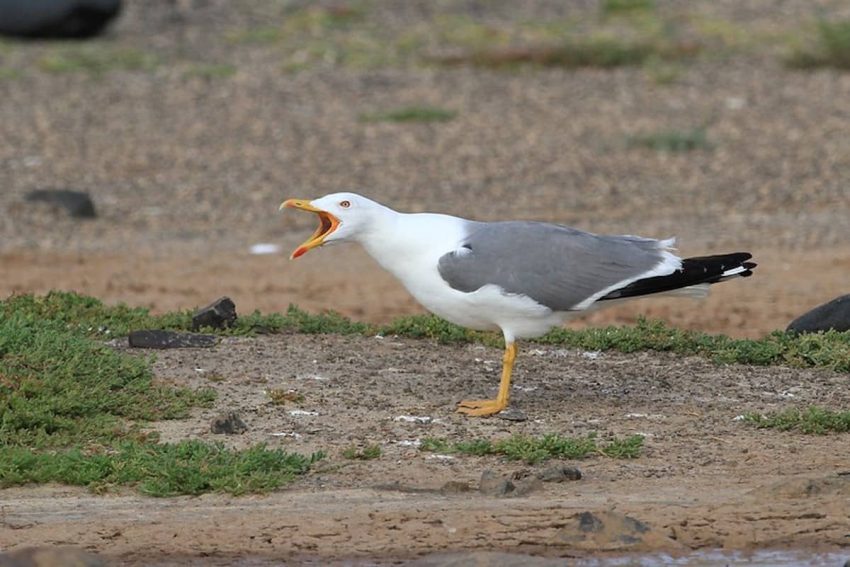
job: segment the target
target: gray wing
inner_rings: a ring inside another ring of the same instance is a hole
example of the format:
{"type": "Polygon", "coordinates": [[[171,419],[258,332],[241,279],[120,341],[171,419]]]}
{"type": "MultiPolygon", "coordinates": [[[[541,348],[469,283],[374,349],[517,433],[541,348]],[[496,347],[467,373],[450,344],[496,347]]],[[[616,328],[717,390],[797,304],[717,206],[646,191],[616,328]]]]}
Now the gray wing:
{"type": "Polygon", "coordinates": [[[488,284],[495,284],[508,293],[525,295],[555,311],[566,311],[574,308],[584,300],[621,282],[625,285],[650,271],[663,261],[663,245],[660,241],[629,236],[602,236],[559,225],[535,222],[513,221],[491,223],[469,222],[467,236],[458,249],[441,257],[438,264],[439,273],[452,288],[466,292],[472,292],[488,284]]]}

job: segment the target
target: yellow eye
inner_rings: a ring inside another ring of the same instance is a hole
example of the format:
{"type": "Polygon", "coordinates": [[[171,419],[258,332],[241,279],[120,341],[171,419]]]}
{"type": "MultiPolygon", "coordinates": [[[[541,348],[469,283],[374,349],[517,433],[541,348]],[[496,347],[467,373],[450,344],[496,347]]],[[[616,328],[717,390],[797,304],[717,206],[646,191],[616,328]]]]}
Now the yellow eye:
{"type": "Polygon", "coordinates": [[[340,207],[345,208],[349,208],[351,205],[350,201],[346,200],[344,200],[339,203],[339,205],[340,207]]]}

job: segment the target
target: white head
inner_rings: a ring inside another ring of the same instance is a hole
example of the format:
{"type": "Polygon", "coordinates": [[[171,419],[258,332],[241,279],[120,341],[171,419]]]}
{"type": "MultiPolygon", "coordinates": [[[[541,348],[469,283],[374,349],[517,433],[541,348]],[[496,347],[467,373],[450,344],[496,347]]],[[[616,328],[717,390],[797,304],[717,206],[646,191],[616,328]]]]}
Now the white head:
{"type": "Polygon", "coordinates": [[[380,217],[390,211],[387,207],[355,193],[343,192],[330,194],[314,200],[300,199],[288,199],[281,204],[280,208],[294,208],[316,213],[320,222],[319,226],[310,238],[292,252],[291,259],[298,258],[313,248],[329,243],[355,240],[367,233],[380,217]]]}

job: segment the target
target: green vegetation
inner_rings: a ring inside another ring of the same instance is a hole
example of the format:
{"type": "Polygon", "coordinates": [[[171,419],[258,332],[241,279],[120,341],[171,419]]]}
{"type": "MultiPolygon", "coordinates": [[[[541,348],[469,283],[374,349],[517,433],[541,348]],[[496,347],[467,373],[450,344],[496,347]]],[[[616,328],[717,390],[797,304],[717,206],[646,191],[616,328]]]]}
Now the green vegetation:
{"type": "Polygon", "coordinates": [[[98,447],[86,449],[75,447],[59,452],[37,452],[21,447],[5,447],[0,449],[0,487],[31,483],[59,482],[66,484],[87,486],[92,490],[100,492],[119,485],[135,485],[142,493],[152,496],[174,496],[184,494],[199,494],[211,491],[227,492],[235,495],[256,492],[266,492],[282,486],[295,476],[306,472],[313,463],[323,456],[319,453],[308,457],[258,445],[243,451],[228,450],[221,445],[197,441],[185,441],[175,444],[162,444],[126,441],[106,448],[98,447]]]}
{"type": "Polygon", "coordinates": [[[282,33],[279,27],[266,26],[229,32],[226,36],[227,40],[232,43],[257,44],[265,44],[274,43],[280,40],[282,33]]]}
{"type": "Polygon", "coordinates": [[[226,78],[234,75],[236,71],[236,67],[226,64],[220,64],[210,63],[208,64],[195,64],[190,66],[185,73],[185,76],[190,77],[198,77],[206,79],[211,79],[226,78]]]}
{"type": "Polygon", "coordinates": [[[156,435],[144,430],[145,421],[186,418],[193,407],[209,405],[215,397],[212,389],[193,390],[154,384],[147,360],[123,354],[103,344],[100,340],[142,326],[178,328],[190,322],[182,313],[153,318],[145,310],[103,306],[98,300],[68,293],[51,293],[44,297],[18,296],[0,302],[0,486],[51,481],[84,485],[96,490],[128,483],[151,495],[195,494],[213,489],[235,493],[269,490],[288,482],[293,476],[304,472],[321,454],[306,457],[258,446],[238,452],[212,444],[190,441],[174,445],[158,444],[156,435]]]}
{"type": "Polygon", "coordinates": [[[816,40],[813,46],[799,47],[792,51],[785,62],[790,66],[800,68],[832,67],[842,69],[850,69],[850,20],[834,21],[820,20],[817,26],[816,40]]]}
{"type": "Polygon", "coordinates": [[[361,122],[444,122],[452,120],[456,115],[455,111],[429,106],[410,106],[387,111],[361,114],[359,118],[361,122]]]}
{"type": "Polygon", "coordinates": [[[659,151],[675,153],[687,152],[695,150],[705,150],[711,147],[707,139],[705,127],[701,127],[688,130],[669,130],[633,136],[628,139],[628,145],[632,147],[641,147],[659,151]]]}
{"type": "Polygon", "coordinates": [[[608,0],[601,6],[600,19],[590,26],[580,19],[525,21],[483,21],[458,13],[438,11],[429,18],[389,25],[369,13],[369,3],[357,2],[330,7],[308,6],[287,10],[277,25],[231,31],[225,37],[232,43],[272,46],[281,49],[283,70],[293,72],[319,67],[339,67],[370,69],[427,64],[502,67],[525,65],[580,67],[586,66],[609,67],[640,64],[650,59],[677,60],[691,57],[700,51],[699,39],[681,40],[681,19],[671,19],[656,10],[652,0],[608,0]]]}
{"type": "Polygon", "coordinates": [[[838,432],[843,433],[850,432],[850,411],[834,411],[813,406],[802,410],[793,408],[764,415],[753,413],[745,415],[745,421],[760,428],[778,429],[784,431],[794,430],[809,434],[825,434],[831,432],[838,432]]]}
{"type": "Polygon", "coordinates": [[[352,446],[345,449],[342,453],[344,458],[352,460],[371,460],[379,458],[383,454],[379,445],[370,445],[362,449],[352,446]]]}
{"type": "Polygon", "coordinates": [[[120,48],[99,44],[84,44],[86,45],[64,46],[54,49],[38,61],[39,67],[46,72],[57,73],[87,73],[98,77],[113,70],[138,71],[148,71],[154,69],[159,63],[157,57],[150,53],[128,48],[120,48]]]}
{"type": "Polygon", "coordinates": [[[655,8],[655,4],[654,0],[604,0],[601,5],[601,11],[603,16],[628,15],[632,15],[636,13],[641,13],[652,12],[655,8]]]}
{"type": "MultiPolygon", "coordinates": [[[[633,326],[594,328],[579,330],[558,328],[533,342],[597,351],[613,350],[627,353],[648,350],[707,357],[720,364],[785,365],[795,367],[817,367],[850,373],[850,333],[831,332],[799,335],[777,331],[759,339],[739,339],[671,328],[662,322],[641,319],[633,326]]],[[[241,335],[291,332],[313,334],[395,335],[412,338],[423,338],[449,344],[478,342],[496,347],[503,346],[501,337],[495,334],[465,329],[432,315],[404,316],[386,325],[378,326],[354,321],[335,313],[310,314],[291,305],[286,313],[263,314],[256,312],[240,317],[232,328],[221,331],[209,329],[204,331],[232,335],[241,335]]],[[[0,317],[8,318],[16,315],[31,320],[50,319],[63,325],[67,330],[85,337],[101,339],[125,335],[132,329],[150,328],[188,330],[191,326],[191,313],[187,311],[154,316],[145,309],[105,305],[97,299],[66,292],[52,292],[44,296],[20,295],[0,303],[0,317]]]]}
{"type": "Polygon", "coordinates": [[[553,458],[580,459],[596,454],[614,458],[637,458],[640,454],[643,444],[644,438],[638,434],[622,439],[615,439],[603,444],[598,443],[596,437],[592,435],[582,438],[568,437],[555,434],[548,434],[538,438],[516,435],[503,440],[493,441],[482,439],[462,442],[450,443],[444,439],[430,438],[423,439],[419,450],[447,454],[459,454],[479,456],[500,455],[510,460],[521,460],[529,464],[533,464],[553,458]]]}
{"type": "Polygon", "coordinates": [[[0,66],[0,81],[14,79],[19,78],[22,74],[20,70],[15,68],[9,67],[4,67],[0,66]]]}
{"type": "Polygon", "coordinates": [[[288,403],[292,403],[296,404],[304,401],[304,396],[292,390],[274,389],[270,389],[266,393],[273,405],[285,405],[288,403]]]}

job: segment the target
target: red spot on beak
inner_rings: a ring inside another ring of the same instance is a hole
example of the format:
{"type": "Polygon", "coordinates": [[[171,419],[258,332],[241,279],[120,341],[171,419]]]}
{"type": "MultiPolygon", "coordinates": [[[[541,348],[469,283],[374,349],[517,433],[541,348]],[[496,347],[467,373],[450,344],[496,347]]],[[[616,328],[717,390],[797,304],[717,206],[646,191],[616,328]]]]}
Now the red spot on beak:
{"type": "Polygon", "coordinates": [[[291,255],[291,259],[294,259],[299,257],[308,252],[308,249],[304,247],[298,247],[291,255]]]}

